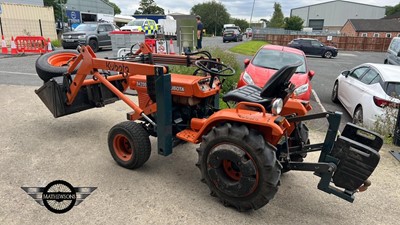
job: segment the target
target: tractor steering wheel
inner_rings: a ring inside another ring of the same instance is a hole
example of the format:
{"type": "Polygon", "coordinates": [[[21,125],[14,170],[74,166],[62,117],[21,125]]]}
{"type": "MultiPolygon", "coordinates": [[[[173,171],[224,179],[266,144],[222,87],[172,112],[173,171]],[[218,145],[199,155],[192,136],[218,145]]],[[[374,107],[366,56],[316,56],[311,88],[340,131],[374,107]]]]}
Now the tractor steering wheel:
{"type": "Polygon", "coordinates": [[[205,72],[210,74],[212,77],[219,76],[231,76],[235,74],[235,70],[231,67],[213,60],[204,59],[200,59],[195,61],[195,65],[201,70],[205,72]]]}

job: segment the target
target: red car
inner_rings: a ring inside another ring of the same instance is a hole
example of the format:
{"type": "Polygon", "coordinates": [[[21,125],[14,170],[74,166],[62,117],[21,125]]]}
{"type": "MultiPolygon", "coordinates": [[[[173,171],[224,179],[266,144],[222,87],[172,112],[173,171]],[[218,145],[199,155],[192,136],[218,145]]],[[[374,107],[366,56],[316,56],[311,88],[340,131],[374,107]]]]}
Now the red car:
{"type": "Polygon", "coordinates": [[[244,62],[245,66],[245,70],[241,75],[237,86],[238,88],[248,84],[256,85],[262,88],[275,72],[286,65],[301,61],[303,64],[298,68],[290,81],[296,86],[294,93],[296,98],[309,101],[310,100],[312,87],[310,82],[315,73],[314,71],[308,69],[305,55],[303,51],[289,47],[274,45],[265,45],[259,49],[251,61],[247,58],[244,62]]]}

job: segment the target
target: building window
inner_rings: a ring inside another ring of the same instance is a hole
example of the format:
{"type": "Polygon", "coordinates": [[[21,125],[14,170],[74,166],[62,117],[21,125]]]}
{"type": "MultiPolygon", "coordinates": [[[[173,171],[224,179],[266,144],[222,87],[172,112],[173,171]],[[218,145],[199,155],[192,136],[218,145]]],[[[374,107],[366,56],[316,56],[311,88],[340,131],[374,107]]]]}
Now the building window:
{"type": "Polygon", "coordinates": [[[380,36],[379,33],[374,33],[373,37],[379,37],[380,36]]]}
{"type": "Polygon", "coordinates": [[[362,33],[362,37],[367,37],[368,36],[367,33],[362,33]]]}
{"type": "Polygon", "coordinates": [[[393,37],[392,36],[392,34],[390,33],[386,33],[386,37],[389,38],[393,37]]]}

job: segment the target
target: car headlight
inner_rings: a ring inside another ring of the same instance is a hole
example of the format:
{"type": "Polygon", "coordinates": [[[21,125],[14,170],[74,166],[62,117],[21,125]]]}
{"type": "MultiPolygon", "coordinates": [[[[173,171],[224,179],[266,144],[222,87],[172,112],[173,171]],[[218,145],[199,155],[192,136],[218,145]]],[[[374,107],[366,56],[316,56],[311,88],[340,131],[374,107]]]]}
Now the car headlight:
{"type": "Polygon", "coordinates": [[[283,100],[280,98],[278,98],[273,101],[271,111],[273,115],[279,115],[281,113],[283,106],[283,100]]]}
{"type": "Polygon", "coordinates": [[[254,82],[249,74],[245,71],[243,75],[243,80],[248,84],[252,84],[253,86],[254,82]]]}
{"type": "Polygon", "coordinates": [[[80,35],[79,34],[78,39],[85,39],[86,37],[86,35],[80,35]]]}
{"type": "Polygon", "coordinates": [[[303,94],[308,91],[309,86],[308,82],[307,84],[302,85],[294,90],[295,95],[298,95],[296,96],[303,94]]]}

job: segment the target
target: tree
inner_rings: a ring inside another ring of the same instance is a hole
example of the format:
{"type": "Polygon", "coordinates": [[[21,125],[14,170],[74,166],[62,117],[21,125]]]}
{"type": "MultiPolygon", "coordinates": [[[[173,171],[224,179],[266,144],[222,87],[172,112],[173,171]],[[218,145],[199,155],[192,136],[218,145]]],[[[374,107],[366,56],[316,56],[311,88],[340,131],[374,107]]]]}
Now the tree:
{"type": "Polygon", "coordinates": [[[233,18],[233,24],[235,24],[235,25],[240,27],[243,32],[245,29],[249,27],[249,23],[244,19],[233,18]]]}
{"type": "Polygon", "coordinates": [[[157,5],[154,0],[141,0],[139,6],[138,10],[136,10],[134,14],[159,14],[164,15],[164,9],[158,6],[157,5]]]}
{"type": "Polygon", "coordinates": [[[105,0],[106,2],[114,8],[114,15],[119,14],[121,13],[121,9],[114,3],[109,1],[110,0],[105,0]]]}
{"type": "Polygon", "coordinates": [[[400,3],[394,6],[386,6],[386,16],[389,16],[394,14],[400,12],[400,3]]]}
{"type": "Polygon", "coordinates": [[[276,28],[283,28],[285,23],[284,22],[284,15],[283,15],[280,3],[275,2],[274,5],[274,12],[272,17],[269,23],[269,27],[276,28]]]}
{"type": "Polygon", "coordinates": [[[296,30],[298,31],[302,29],[303,28],[303,24],[304,20],[301,17],[297,16],[293,16],[291,17],[287,17],[284,19],[285,25],[285,29],[288,30],[296,30]]]}
{"type": "Polygon", "coordinates": [[[217,35],[222,33],[223,25],[229,23],[230,19],[230,15],[224,5],[214,0],[212,0],[212,1],[204,3],[200,3],[195,5],[191,8],[191,14],[193,15],[197,15],[201,16],[204,27],[208,33],[214,33],[214,35],[217,35]]]}
{"type": "MultiPolygon", "coordinates": [[[[62,19],[61,18],[62,16],[63,18],[62,20],[65,22],[67,21],[66,13],[64,12],[62,12],[62,6],[64,6],[67,2],[67,0],[44,0],[44,6],[54,7],[53,8],[54,12],[54,16],[56,20],[62,19]]],[[[65,7],[63,7],[63,10],[65,10],[65,7]]]]}

